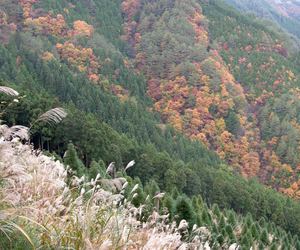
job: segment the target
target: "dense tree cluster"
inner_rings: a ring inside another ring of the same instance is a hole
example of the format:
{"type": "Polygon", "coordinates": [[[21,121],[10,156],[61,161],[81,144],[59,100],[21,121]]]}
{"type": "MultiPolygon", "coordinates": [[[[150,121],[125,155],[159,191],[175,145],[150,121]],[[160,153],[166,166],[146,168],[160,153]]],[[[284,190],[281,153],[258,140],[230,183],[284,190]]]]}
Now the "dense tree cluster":
{"type": "Polygon", "coordinates": [[[78,20],[73,23],[73,30],[69,32],[71,33],[68,35],[73,36],[86,36],[91,37],[94,31],[94,30],[93,26],[90,25],[85,22],[85,21],[78,20]]]}
{"type": "Polygon", "coordinates": [[[7,44],[9,41],[11,35],[16,32],[17,27],[15,23],[11,22],[10,24],[8,18],[8,17],[6,13],[0,9],[0,39],[1,43],[7,44]]]}

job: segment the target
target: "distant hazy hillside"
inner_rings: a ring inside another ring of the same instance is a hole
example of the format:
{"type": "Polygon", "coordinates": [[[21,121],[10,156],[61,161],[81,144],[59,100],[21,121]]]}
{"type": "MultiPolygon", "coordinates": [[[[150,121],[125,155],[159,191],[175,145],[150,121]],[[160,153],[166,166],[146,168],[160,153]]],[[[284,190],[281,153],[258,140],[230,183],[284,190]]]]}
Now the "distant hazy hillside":
{"type": "Polygon", "coordinates": [[[296,0],[292,1],[276,0],[255,0],[251,1],[245,0],[224,0],[228,3],[236,7],[241,10],[255,13],[257,16],[269,19],[274,21],[289,32],[299,37],[300,35],[300,1],[296,0]]]}
{"type": "Polygon", "coordinates": [[[285,0],[267,0],[276,10],[284,16],[285,16],[296,19],[299,21],[300,19],[300,1],[298,0],[287,1],[285,0]]]}

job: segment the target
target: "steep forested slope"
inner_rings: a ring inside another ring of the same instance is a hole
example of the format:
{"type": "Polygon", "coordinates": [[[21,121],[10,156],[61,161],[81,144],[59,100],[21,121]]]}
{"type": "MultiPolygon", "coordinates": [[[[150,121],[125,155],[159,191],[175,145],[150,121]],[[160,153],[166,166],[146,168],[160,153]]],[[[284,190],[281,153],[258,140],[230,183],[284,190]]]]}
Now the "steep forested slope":
{"type": "MultiPolygon", "coordinates": [[[[29,98],[24,99],[27,109],[21,111],[15,108],[9,110],[7,120],[12,123],[27,124],[34,119],[40,110],[53,106],[59,100],[52,100],[54,95],[61,101],[67,103],[70,109],[74,111],[74,116],[70,115],[69,121],[63,129],[59,129],[55,132],[46,130],[34,134],[33,140],[41,147],[48,150],[53,150],[62,155],[71,139],[80,150],[80,155],[87,166],[94,160],[115,161],[120,166],[124,160],[135,159],[150,154],[150,160],[157,159],[146,168],[147,158],[140,162],[141,166],[145,165],[145,167],[137,168],[142,173],[143,169],[147,169],[147,174],[141,174],[145,180],[150,176],[163,183],[164,168],[153,176],[156,166],[161,165],[167,168],[172,161],[170,155],[176,160],[200,161],[204,164],[216,166],[220,161],[212,152],[208,152],[199,142],[191,142],[180,135],[170,128],[160,125],[160,120],[152,113],[147,111],[149,101],[146,95],[145,82],[141,76],[135,74],[132,69],[126,67],[121,54],[111,43],[100,37],[97,43],[97,54],[89,47],[79,49],[73,44],[78,44],[80,39],[88,39],[83,43],[90,42],[86,34],[73,36],[71,44],[69,35],[53,35],[46,27],[48,21],[43,24],[39,21],[36,25],[42,25],[43,29],[33,36],[36,30],[26,31],[27,27],[19,22],[20,30],[13,36],[9,45],[1,46],[1,81],[13,82],[17,84],[20,89],[27,89],[29,98]],[[97,84],[95,79],[89,80],[91,70],[99,70],[97,84]],[[59,54],[57,49],[58,39],[62,39],[60,44],[65,44],[64,40],[68,41],[66,47],[62,45],[62,54],[59,54]],[[103,56],[103,63],[101,67],[97,64],[103,56]],[[77,109],[93,114],[85,114],[77,109]],[[103,122],[109,123],[110,128],[106,126],[103,122]],[[51,96],[43,94],[46,90],[51,96]],[[106,46],[110,46],[113,50],[108,50],[106,46]],[[60,55],[64,56],[60,62],[60,55]],[[36,96],[37,91],[41,94],[36,96]]],[[[119,7],[107,1],[107,9],[112,9],[113,13],[109,17],[118,19],[119,7]]],[[[97,39],[97,32],[91,39],[97,39]]],[[[116,30],[122,27],[116,25],[116,30]]]]}
{"type": "MultiPolygon", "coordinates": [[[[298,167],[299,163],[298,144],[298,123],[299,123],[297,110],[298,100],[299,72],[288,52],[289,45],[285,44],[285,40],[281,39],[273,33],[266,30],[262,25],[258,24],[248,25],[249,19],[245,18],[243,19],[234,12],[224,12],[225,8],[213,4],[212,7],[207,6],[206,10],[207,16],[214,17],[214,21],[211,25],[211,34],[213,38],[217,43],[224,59],[231,68],[236,79],[240,82],[247,93],[248,107],[247,113],[249,118],[253,121],[259,129],[259,137],[261,141],[258,150],[260,157],[260,161],[263,167],[260,172],[260,176],[268,176],[276,187],[281,185],[286,187],[294,180],[298,181],[298,167]],[[227,18],[230,14],[232,18],[227,18]]],[[[297,193],[297,184],[295,183],[291,189],[285,191],[289,193],[297,193]]]]}
{"type": "Polygon", "coordinates": [[[249,178],[257,177],[262,181],[295,197],[299,196],[298,179],[299,172],[297,106],[297,81],[298,73],[289,57],[288,44],[280,35],[214,1],[131,1],[111,1],[107,0],[91,1],[2,0],[0,22],[0,77],[1,85],[10,85],[24,93],[24,97],[12,105],[3,104],[5,111],[2,118],[8,125],[21,124],[29,126],[41,112],[57,105],[63,105],[69,110],[69,117],[57,128],[33,126],[32,141],[36,147],[63,156],[70,141],[74,144],[80,158],[87,168],[97,168],[112,161],[121,169],[124,164],[133,159],[138,163],[129,175],[139,177],[143,183],[154,180],[162,190],[171,191],[175,189],[190,196],[201,194],[209,206],[216,203],[222,208],[230,208],[241,214],[251,213],[254,219],[264,218],[295,234],[299,233],[299,204],[260,185],[255,181],[248,181],[238,177],[236,171],[249,178]]]}
{"type": "MultiPolygon", "coordinates": [[[[292,44],[286,37],[269,29],[259,22],[253,21],[248,16],[244,17],[217,1],[212,1],[200,3],[196,1],[153,2],[133,1],[124,1],[122,6],[125,17],[125,39],[132,47],[131,55],[134,59],[136,68],[148,77],[148,92],[154,102],[154,108],[161,113],[164,121],[172,124],[177,129],[192,138],[200,140],[243,175],[249,177],[258,176],[261,180],[278,188],[288,188],[289,184],[298,181],[298,156],[297,121],[295,116],[289,111],[283,114],[281,109],[273,113],[267,108],[271,105],[278,105],[285,97],[297,101],[298,72],[287,50],[292,44]],[[274,118],[280,125],[274,124],[274,118]]],[[[296,182],[292,189],[283,191],[297,196],[296,182]]],[[[297,105],[289,105],[288,109],[293,108],[297,105]]]]}

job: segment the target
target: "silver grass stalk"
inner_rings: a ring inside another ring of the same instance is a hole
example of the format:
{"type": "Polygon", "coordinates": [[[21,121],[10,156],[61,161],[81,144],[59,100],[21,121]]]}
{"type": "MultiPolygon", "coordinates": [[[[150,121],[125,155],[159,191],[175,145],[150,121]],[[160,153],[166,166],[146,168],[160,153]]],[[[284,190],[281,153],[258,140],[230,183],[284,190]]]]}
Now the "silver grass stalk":
{"type": "Polygon", "coordinates": [[[57,124],[61,122],[67,115],[67,112],[62,108],[54,108],[46,112],[40,116],[39,117],[36,121],[36,122],[40,122],[39,121],[47,123],[51,125],[53,124],[57,124]]]}
{"type": "Polygon", "coordinates": [[[131,191],[130,194],[134,193],[138,188],[139,186],[139,184],[136,184],[131,191]]]}
{"type": "Polygon", "coordinates": [[[0,86],[0,93],[1,93],[11,96],[19,96],[19,93],[15,90],[9,87],[4,86],[0,86]]]}
{"type": "Polygon", "coordinates": [[[162,199],[165,195],[165,193],[160,193],[156,194],[153,198],[154,199],[162,199]]]}
{"type": "Polygon", "coordinates": [[[10,127],[8,131],[8,135],[6,136],[9,136],[13,138],[17,138],[16,137],[21,139],[22,140],[27,140],[25,141],[29,140],[29,128],[25,126],[17,125],[16,126],[10,127]]]}
{"type": "Polygon", "coordinates": [[[108,174],[113,178],[115,178],[115,170],[116,172],[115,162],[111,162],[107,168],[106,173],[108,174]]]}
{"type": "Polygon", "coordinates": [[[129,162],[125,168],[125,172],[126,171],[131,168],[131,167],[135,165],[135,161],[133,160],[129,162]]]}

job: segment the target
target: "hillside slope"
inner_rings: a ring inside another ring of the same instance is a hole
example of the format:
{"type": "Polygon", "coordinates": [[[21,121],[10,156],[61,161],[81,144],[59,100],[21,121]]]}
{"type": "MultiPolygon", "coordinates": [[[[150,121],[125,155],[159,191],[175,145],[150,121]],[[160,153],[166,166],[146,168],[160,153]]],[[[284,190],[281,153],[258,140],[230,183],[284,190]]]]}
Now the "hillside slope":
{"type": "Polygon", "coordinates": [[[261,23],[241,15],[218,1],[200,2],[194,1],[154,2],[134,1],[123,1],[122,5],[125,16],[125,39],[131,46],[131,52],[136,68],[148,77],[148,93],[154,101],[154,109],[160,112],[164,121],[172,124],[177,129],[191,138],[200,140],[243,175],[247,177],[259,177],[263,182],[292,195],[299,195],[297,186],[299,157],[297,149],[299,145],[296,114],[289,109],[297,107],[282,100],[289,99],[297,102],[298,72],[289,56],[288,48],[290,41],[280,34],[270,30],[261,23]],[[284,104],[286,107],[284,115],[276,106],[284,104]],[[291,189],[287,189],[291,183],[295,183],[291,189]]]}
{"type": "Polygon", "coordinates": [[[249,119],[256,124],[255,127],[259,129],[259,145],[258,152],[260,155],[260,160],[262,167],[259,176],[268,176],[269,180],[276,187],[280,186],[287,187],[292,183],[296,181],[291,189],[284,190],[289,193],[293,193],[297,192],[298,170],[299,163],[298,154],[298,124],[299,122],[297,113],[298,99],[299,73],[298,69],[295,65],[293,59],[289,54],[287,40],[266,29],[262,24],[253,22],[249,25],[251,22],[249,18],[242,18],[233,11],[225,12],[226,7],[215,4],[206,7],[206,12],[208,16],[215,19],[210,29],[213,40],[218,44],[220,52],[226,62],[230,66],[234,76],[242,84],[247,96],[249,106],[246,113],[249,119]],[[231,18],[227,17],[231,14],[231,18]]]}

